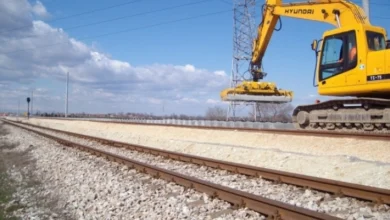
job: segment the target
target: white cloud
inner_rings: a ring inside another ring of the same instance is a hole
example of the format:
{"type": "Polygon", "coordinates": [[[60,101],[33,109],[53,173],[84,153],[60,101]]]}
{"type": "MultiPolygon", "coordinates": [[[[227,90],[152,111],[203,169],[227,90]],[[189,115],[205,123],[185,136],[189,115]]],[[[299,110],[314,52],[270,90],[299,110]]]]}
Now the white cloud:
{"type": "Polygon", "coordinates": [[[175,68],[179,69],[185,72],[191,72],[189,73],[194,72],[195,72],[195,68],[194,66],[190,64],[186,64],[185,66],[175,66],[175,68]]]}
{"type": "Polygon", "coordinates": [[[49,14],[46,9],[44,5],[39,1],[37,1],[32,7],[32,12],[36,15],[42,18],[48,17],[49,15],[49,14]]]}
{"type": "MultiPolygon", "coordinates": [[[[169,64],[154,64],[142,66],[135,66],[126,61],[117,60],[109,55],[95,50],[95,46],[90,46],[69,36],[60,28],[54,28],[41,20],[34,20],[34,16],[39,17],[47,17],[49,14],[42,2],[38,1],[32,5],[26,0],[0,1],[0,60],[0,85],[11,82],[28,85],[44,78],[64,81],[68,71],[72,87],[72,102],[82,104],[100,101],[101,107],[108,108],[104,103],[130,103],[146,101],[153,104],[159,104],[163,102],[190,103],[196,104],[200,101],[219,97],[219,92],[229,83],[229,78],[224,71],[220,70],[215,71],[203,69],[190,64],[181,65],[169,64]],[[1,30],[15,30],[2,32],[1,30]]],[[[59,101],[58,103],[63,104],[63,87],[59,93],[58,88],[52,91],[54,99],[59,101]]],[[[36,93],[49,101],[49,93],[47,88],[39,88],[36,93]]],[[[202,102],[206,104],[213,104],[209,102],[202,102]]]]}
{"type": "Polygon", "coordinates": [[[147,101],[152,104],[161,104],[162,102],[162,100],[154,98],[148,98],[147,101]]]}
{"type": "Polygon", "coordinates": [[[6,1],[2,0],[4,1],[0,1],[0,31],[1,35],[7,35],[7,36],[16,34],[15,32],[9,33],[9,30],[14,29],[21,27],[25,27],[27,30],[31,25],[31,21],[32,17],[31,10],[31,6],[28,2],[24,0],[20,0],[6,1]]]}
{"type": "Polygon", "coordinates": [[[180,102],[188,102],[195,103],[199,103],[199,100],[198,100],[194,98],[184,97],[185,98],[181,98],[181,99],[177,101],[180,102]]]}
{"type": "Polygon", "coordinates": [[[211,104],[216,104],[221,102],[221,101],[213,99],[208,99],[207,98],[206,103],[211,104]]]}
{"type": "Polygon", "coordinates": [[[226,76],[226,75],[225,71],[220,70],[218,71],[214,71],[214,74],[220,76],[226,76]]]}

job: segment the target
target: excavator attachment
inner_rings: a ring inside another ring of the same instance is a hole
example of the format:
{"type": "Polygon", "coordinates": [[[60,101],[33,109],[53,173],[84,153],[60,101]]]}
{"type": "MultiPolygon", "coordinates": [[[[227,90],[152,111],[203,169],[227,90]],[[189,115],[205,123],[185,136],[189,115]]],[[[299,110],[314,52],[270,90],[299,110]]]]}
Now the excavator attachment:
{"type": "Polygon", "coordinates": [[[254,102],[275,103],[286,103],[292,101],[293,93],[292,91],[278,89],[275,83],[268,82],[245,81],[233,88],[224,89],[220,94],[222,101],[236,101],[251,102],[256,101],[254,102]]]}

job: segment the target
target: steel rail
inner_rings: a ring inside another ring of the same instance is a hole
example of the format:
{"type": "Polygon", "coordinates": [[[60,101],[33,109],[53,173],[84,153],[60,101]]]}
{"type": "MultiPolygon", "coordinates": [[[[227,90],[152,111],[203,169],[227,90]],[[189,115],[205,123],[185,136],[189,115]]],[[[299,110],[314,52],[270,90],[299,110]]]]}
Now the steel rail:
{"type": "MultiPolygon", "coordinates": [[[[85,119],[81,119],[78,121],[84,121],[100,123],[125,124],[145,126],[158,126],[167,127],[190,128],[197,129],[220,130],[226,130],[230,131],[232,130],[240,132],[260,132],[278,134],[300,136],[316,136],[320,137],[325,136],[335,138],[350,138],[372,140],[390,140],[390,133],[371,133],[357,132],[349,131],[351,132],[331,131],[305,130],[289,129],[282,129],[260,128],[253,128],[231,127],[212,126],[186,125],[169,124],[149,123],[132,122],[122,121],[100,121],[85,119]]],[[[38,118],[40,119],[51,120],[49,119],[57,120],[74,121],[78,119],[56,118],[42,118],[38,118]]]]}
{"type": "Polygon", "coordinates": [[[133,144],[100,138],[61,130],[39,126],[27,123],[17,122],[24,125],[61,133],[85,139],[93,140],[101,143],[115,147],[123,147],[127,149],[162,156],[166,158],[187,162],[209,167],[226,170],[235,173],[258,177],[269,180],[312,189],[337,195],[338,196],[347,196],[380,204],[390,204],[390,190],[374,187],[345,182],[310,176],[282,171],[248,165],[225,161],[170,151],[133,144]]]}
{"type": "Polygon", "coordinates": [[[196,178],[184,175],[134,160],[83,145],[76,143],[57,137],[29,128],[25,127],[9,121],[5,121],[5,123],[21,128],[39,135],[53,140],[65,146],[76,148],[107,159],[112,161],[126,165],[143,173],[147,173],[155,178],[163,179],[170,182],[174,182],[182,186],[196,190],[207,194],[214,198],[218,198],[233,204],[235,208],[246,207],[267,216],[270,219],[301,220],[317,219],[336,220],[342,219],[333,216],[298,207],[252,194],[238,190],[216,184],[196,178]]]}

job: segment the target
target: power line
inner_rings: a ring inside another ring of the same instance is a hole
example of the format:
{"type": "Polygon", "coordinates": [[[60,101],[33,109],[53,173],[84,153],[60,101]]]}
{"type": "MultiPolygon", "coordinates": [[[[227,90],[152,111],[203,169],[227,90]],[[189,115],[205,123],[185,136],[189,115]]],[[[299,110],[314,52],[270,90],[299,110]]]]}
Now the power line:
{"type": "Polygon", "coordinates": [[[370,16],[370,17],[379,19],[390,20],[390,17],[386,17],[376,16],[370,16]]]}
{"type": "MultiPolygon", "coordinates": [[[[156,10],[145,12],[140,13],[131,15],[114,18],[96,22],[93,22],[88,24],[84,24],[66,28],[64,28],[62,29],[66,31],[79,28],[84,27],[100,24],[107,23],[123,19],[140,16],[153,13],[170,10],[182,7],[199,4],[206,2],[213,1],[211,0],[203,0],[201,1],[184,4],[174,6],[156,10]]],[[[38,37],[40,35],[29,35],[28,38],[34,37],[38,37]]],[[[12,39],[10,40],[6,40],[5,43],[6,43],[13,40],[12,39]]]]}
{"type": "MultiPolygon", "coordinates": [[[[382,6],[390,6],[390,4],[377,3],[370,1],[369,3],[370,7],[371,5],[382,6]]],[[[370,18],[380,19],[385,20],[389,20],[390,18],[390,17],[374,16],[373,17],[370,13],[370,18]]],[[[362,0],[351,0],[351,2],[353,2],[357,4],[362,5],[362,0]]]]}
{"type": "Polygon", "coordinates": [[[192,5],[194,5],[202,3],[212,1],[210,0],[203,0],[201,1],[195,2],[179,5],[165,8],[141,13],[125,16],[109,19],[101,21],[95,22],[90,23],[86,24],[79,25],[67,28],[63,28],[63,30],[69,30],[76,29],[81,27],[85,27],[99,24],[106,23],[118,20],[134,17],[144,15],[158,12],[165,11],[173,9],[187,6],[192,5]]]}
{"type": "Polygon", "coordinates": [[[390,4],[386,3],[378,3],[374,1],[374,2],[371,0],[370,0],[369,4],[376,5],[381,5],[390,6],[390,4]]]}
{"type": "MultiPolygon", "coordinates": [[[[140,27],[136,28],[132,28],[119,31],[102,34],[89,37],[80,38],[78,39],[79,41],[83,40],[101,38],[99,37],[104,37],[112,35],[115,35],[132,31],[145,29],[153,27],[180,22],[181,21],[190,20],[194,19],[213,15],[220,14],[227,12],[232,11],[232,9],[227,9],[229,10],[225,10],[216,12],[208,13],[190,17],[174,20],[166,22],[162,22],[155,24],[140,27]]],[[[2,54],[10,54],[23,51],[26,51],[38,49],[55,46],[58,45],[69,43],[69,41],[60,42],[48,45],[43,45],[43,46],[25,49],[17,50],[4,53],[2,54]]]]}
{"type": "MultiPolygon", "coordinates": [[[[371,5],[386,6],[390,6],[390,4],[382,3],[378,3],[370,1],[369,4],[371,5]]],[[[359,0],[351,0],[351,2],[354,2],[360,4],[363,2],[361,0],[357,1],[359,0]]]]}
{"type": "Polygon", "coordinates": [[[231,6],[234,5],[232,3],[225,0],[220,0],[220,2],[222,2],[231,6]]]}
{"type": "Polygon", "coordinates": [[[390,4],[380,3],[374,3],[370,2],[370,4],[374,5],[385,6],[390,6],[390,4]]]}
{"type": "MultiPolygon", "coordinates": [[[[118,7],[130,4],[135,3],[142,1],[143,0],[134,0],[132,1],[128,1],[120,4],[108,6],[106,7],[95,9],[88,11],[83,12],[76,14],[66,16],[58,18],[48,21],[46,22],[55,22],[57,21],[66,19],[80,16],[93,13],[95,12],[102,11],[118,7]]],[[[25,28],[30,27],[29,25],[24,25],[26,26],[23,26],[11,29],[5,30],[4,30],[1,32],[12,31],[17,30],[25,28]]]]}

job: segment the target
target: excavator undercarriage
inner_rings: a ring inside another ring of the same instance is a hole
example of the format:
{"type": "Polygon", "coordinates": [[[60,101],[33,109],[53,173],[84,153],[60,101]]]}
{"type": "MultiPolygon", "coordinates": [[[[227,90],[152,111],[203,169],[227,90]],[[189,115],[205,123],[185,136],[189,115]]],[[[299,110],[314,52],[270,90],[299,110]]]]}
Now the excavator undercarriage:
{"type": "Polygon", "coordinates": [[[349,99],[337,99],[315,104],[297,106],[293,112],[292,118],[295,128],[306,130],[330,130],[344,132],[375,133],[390,133],[390,99],[368,98],[351,98],[349,99]]]}

